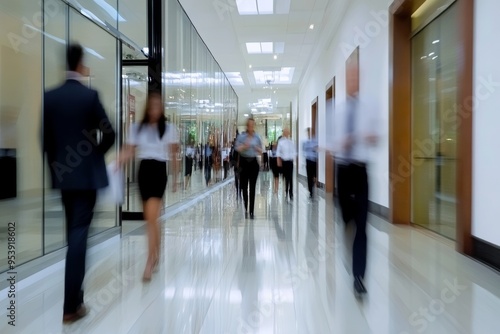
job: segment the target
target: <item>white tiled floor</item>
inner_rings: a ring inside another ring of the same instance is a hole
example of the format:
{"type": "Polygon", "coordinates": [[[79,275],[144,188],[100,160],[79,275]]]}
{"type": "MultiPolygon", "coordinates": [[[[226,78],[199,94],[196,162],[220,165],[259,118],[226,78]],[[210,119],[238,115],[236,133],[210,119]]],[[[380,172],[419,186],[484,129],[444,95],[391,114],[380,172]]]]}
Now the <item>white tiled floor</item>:
{"type": "Polygon", "coordinates": [[[392,226],[376,217],[370,215],[369,236],[369,261],[366,280],[368,294],[362,302],[353,297],[349,265],[349,246],[352,230],[333,220],[334,209],[331,199],[318,198],[315,202],[308,202],[306,189],[300,184],[293,204],[284,203],[282,193],[275,197],[270,190],[270,173],[260,173],[255,221],[244,220],[241,205],[236,200],[233,185],[226,186],[190,209],[162,224],[163,238],[163,255],[160,270],[149,284],[142,284],[141,277],[145,259],[146,243],[142,227],[104,250],[89,257],[86,284],[86,304],[92,310],[88,316],[70,327],[61,325],[63,272],[60,268],[52,275],[18,292],[17,328],[7,326],[5,312],[7,300],[0,300],[0,333],[293,333],[498,333],[500,326],[500,275],[483,265],[456,253],[449,241],[413,228],[392,226]]]}

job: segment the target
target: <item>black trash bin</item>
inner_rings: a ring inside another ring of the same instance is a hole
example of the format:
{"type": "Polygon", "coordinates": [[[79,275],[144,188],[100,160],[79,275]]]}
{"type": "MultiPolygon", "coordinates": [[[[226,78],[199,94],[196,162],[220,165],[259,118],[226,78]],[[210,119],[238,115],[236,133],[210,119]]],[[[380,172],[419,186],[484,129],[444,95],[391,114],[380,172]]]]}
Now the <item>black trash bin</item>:
{"type": "Polygon", "coordinates": [[[0,149],[0,200],[13,198],[17,197],[17,166],[16,149],[0,149]]]}

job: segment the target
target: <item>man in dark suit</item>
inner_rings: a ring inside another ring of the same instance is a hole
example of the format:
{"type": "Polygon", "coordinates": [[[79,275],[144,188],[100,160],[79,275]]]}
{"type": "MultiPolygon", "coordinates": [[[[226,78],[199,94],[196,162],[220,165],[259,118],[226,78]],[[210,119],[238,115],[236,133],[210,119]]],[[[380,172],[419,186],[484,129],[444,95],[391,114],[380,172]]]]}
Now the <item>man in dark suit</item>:
{"type": "Polygon", "coordinates": [[[64,308],[63,323],[73,322],[88,314],[84,305],[82,285],[84,278],[88,230],[92,219],[98,189],[108,187],[108,181],[104,155],[113,145],[115,140],[115,133],[99,99],[97,92],[86,87],[79,81],[87,72],[83,62],[83,48],[79,45],[70,45],[67,51],[68,71],[68,79],[62,86],[45,93],[43,107],[43,145],[48,161],[52,182],[52,187],[60,190],[66,218],[68,248],[67,252],[65,273],[64,308]]]}

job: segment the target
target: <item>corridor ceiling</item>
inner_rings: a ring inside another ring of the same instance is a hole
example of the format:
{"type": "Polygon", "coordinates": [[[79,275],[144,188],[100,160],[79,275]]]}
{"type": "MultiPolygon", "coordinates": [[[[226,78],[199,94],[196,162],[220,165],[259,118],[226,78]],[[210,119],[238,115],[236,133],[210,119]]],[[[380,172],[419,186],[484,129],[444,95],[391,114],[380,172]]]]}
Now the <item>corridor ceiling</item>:
{"type": "Polygon", "coordinates": [[[322,33],[329,24],[325,13],[329,13],[332,6],[348,2],[345,0],[179,0],[182,6],[212,53],[230,80],[239,98],[239,123],[244,124],[245,115],[253,114],[262,116],[270,114],[281,114],[284,118],[289,111],[290,103],[297,95],[299,85],[306,71],[322,33]]]}

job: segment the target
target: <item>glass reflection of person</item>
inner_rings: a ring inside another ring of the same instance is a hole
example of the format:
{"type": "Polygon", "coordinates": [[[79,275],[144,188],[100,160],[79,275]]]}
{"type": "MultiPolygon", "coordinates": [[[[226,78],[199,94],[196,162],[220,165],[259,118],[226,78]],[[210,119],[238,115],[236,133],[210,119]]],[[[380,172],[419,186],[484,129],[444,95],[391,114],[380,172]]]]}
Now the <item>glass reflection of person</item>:
{"type": "Polygon", "coordinates": [[[185,159],[185,182],[184,189],[186,190],[190,183],[191,178],[193,169],[193,163],[196,164],[194,161],[196,154],[195,150],[193,147],[193,143],[190,143],[188,147],[186,148],[185,159]]]}
{"type": "MultiPolygon", "coordinates": [[[[243,319],[248,319],[256,311],[258,304],[259,291],[261,283],[261,269],[257,265],[257,258],[254,229],[254,225],[251,223],[245,223],[242,240],[242,255],[241,268],[238,281],[242,298],[241,303],[241,315],[243,319]]],[[[240,328],[240,332],[250,332],[244,328],[240,328]]],[[[255,330],[253,322],[250,326],[255,330]]]]}
{"type": "MultiPolygon", "coordinates": [[[[148,248],[148,257],[143,277],[144,281],[149,281],[159,261],[160,249],[160,226],[158,222],[162,201],[167,183],[167,160],[176,161],[176,156],[179,147],[176,127],[167,122],[163,110],[163,103],[160,93],[151,93],[148,98],[144,117],[140,123],[132,125],[127,143],[119,156],[118,163],[122,166],[136,156],[141,160],[138,175],[139,190],[143,203],[143,209],[144,217],[147,222],[148,248]]],[[[176,186],[176,163],[172,163],[174,176],[173,185],[174,191],[176,186]]]]}
{"type": "Polygon", "coordinates": [[[205,146],[204,153],[205,165],[204,163],[205,169],[205,176],[206,186],[209,186],[212,176],[213,156],[212,158],[213,150],[209,143],[207,142],[205,146]]]}

